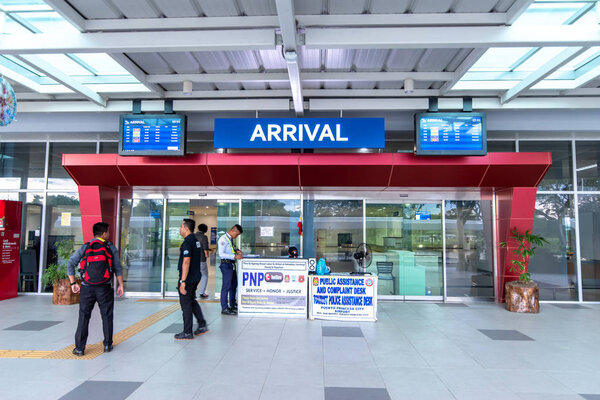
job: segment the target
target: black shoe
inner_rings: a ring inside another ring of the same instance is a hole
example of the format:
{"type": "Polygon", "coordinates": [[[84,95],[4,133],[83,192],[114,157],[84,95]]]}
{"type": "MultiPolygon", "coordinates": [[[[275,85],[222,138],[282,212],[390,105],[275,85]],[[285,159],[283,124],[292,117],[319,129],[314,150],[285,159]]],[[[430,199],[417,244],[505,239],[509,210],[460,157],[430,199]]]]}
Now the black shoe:
{"type": "Polygon", "coordinates": [[[80,357],[84,355],[84,350],[79,350],[76,348],[74,348],[72,352],[75,355],[79,357],[80,357]]]}
{"type": "Polygon", "coordinates": [[[189,333],[181,332],[182,333],[175,334],[174,337],[177,340],[190,340],[194,339],[194,337],[193,335],[189,333]]]}
{"type": "Polygon", "coordinates": [[[209,298],[209,295],[205,293],[201,294],[200,297],[204,299],[209,298]]]}
{"type": "Polygon", "coordinates": [[[238,313],[238,308],[236,307],[231,307],[230,310],[236,313],[238,313]]]}
{"type": "Polygon", "coordinates": [[[107,353],[112,351],[113,349],[113,345],[105,345],[104,348],[104,352],[107,353]]]}
{"type": "Polygon", "coordinates": [[[208,328],[205,326],[201,326],[203,327],[199,327],[194,331],[194,335],[201,335],[207,332],[208,332],[208,328]]]}
{"type": "Polygon", "coordinates": [[[225,315],[235,315],[238,313],[229,308],[227,308],[223,310],[222,311],[221,313],[225,315]]]}

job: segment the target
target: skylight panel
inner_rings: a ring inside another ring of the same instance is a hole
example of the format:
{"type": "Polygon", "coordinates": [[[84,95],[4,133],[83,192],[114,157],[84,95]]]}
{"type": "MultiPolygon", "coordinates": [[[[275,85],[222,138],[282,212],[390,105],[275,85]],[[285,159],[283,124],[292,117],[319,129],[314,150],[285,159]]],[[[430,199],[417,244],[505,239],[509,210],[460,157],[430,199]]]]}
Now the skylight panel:
{"type": "Polygon", "coordinates": [[[581,11],[589,7],[589,3],[585,2],[554,2],[550,3],[534,3],[515,21],[514,25],[560,25],[568,23],[570,19],[577,15],[581,11]]]}
{"type": "Polygon", "coordinates": [[[60,69],[61,71],[70,76],[78,76],[93,75],[92,73],[76,62],[70,58],[63,54],[40,54],[39,57],[50,64],[60,69]]]}
{"type": "Polygon", "coordinates": [[[520,59],[529,52],[533,48],[525,47],[516,47],[514,48],[492,48],[487,50],[484,54],[473,66],[469,71],[510,71],[512,65],[513,65],[520,59]]]}
{"type": "Polygon", "coordinates": [[[547,48],[542,48],[530,57],[514,70],[517,71],[535,71],[550,61],[556,56],[566,49],[566,47],[545,47],[547,48]]]}
{"type": "Polygon", "coordinates": [[[130,75],[124,68],[105,53],[79,53],[77,57],[95,69],[98,75],[130,75]]]}
{"type": "Polygon", "coordinates": [[[4,13],[0,11],[0,34],[17,34],[30,33],[30,31],[26,28],[4,13]]]}
{"type": "Polygon", "coordinates": [[[61,16],[57,12],[52,11],[48,12],[24,12],[14,13],[17,17],[21,18],[41,33],[60,33],[67,34],[78,33],[80,32],[61,16]]]}

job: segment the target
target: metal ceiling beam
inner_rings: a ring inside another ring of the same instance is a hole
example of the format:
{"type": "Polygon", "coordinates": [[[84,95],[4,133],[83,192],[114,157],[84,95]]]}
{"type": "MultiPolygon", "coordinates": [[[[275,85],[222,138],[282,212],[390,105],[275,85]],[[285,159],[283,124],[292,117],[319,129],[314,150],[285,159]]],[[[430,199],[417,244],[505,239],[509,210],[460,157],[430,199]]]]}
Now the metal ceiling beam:
{"type": "Polygon", "coordinates": [[[447,81],[440,89],[440,94],[443,95],[452,89],[452,88],[466,73],[479,59],[487,50],[486,48],[480,48],[474,49],[469,54],[458,67],[454,73],[453,78],[447,81]]]}
{"type": "Polygon", "coordinates": [[[143,71],[128,57],[122,53],[110,53],[109,56],[113,58],[113,59],[151,91],[161,96],[165,95],[164,94],[164,90],[158,85],[148,81],[148,75],[143,71]]]}
{"type": "Polygon", "coordinates": [[[24,55],[22,56],[16,56],[18,59],[36,69],[43,72],[50,77],[70,89],[82,95],[88,99],[101,106],[105,107],[107,103],[107,99],[66,74],[56,67],[37,56],[33,55],[24,55]]]}
{"type": "Polygon", "coordinates": [[[280,30],[283,43],[283,51],[288,73],[295,113],[300,116],[304,114],[304,103],[302,93],[302,80],[300,74],[300,69],[297,48],[297,30],[294,9],[294,5],[292,0],[276,0],[276,6],[280,30]]]}
{"type": "Polygon", "coordinates": [[[273,49],[276,45],[274,29],[258,29],[256,30],[219,30],[191,31],[100,33],[60,34],[27,34],[3,35],[0,39],[0,48],[4,54],[69,53],[96,53],[101,52],[114,53],[209,51],[273,49]]]}
{"type": "Polygon", "coordinates": [[[84,25],[85,31],[91,32],[98,31],[106,32],[117,31],[154,31],[224,29],[270,28],[274,28],[279,27],[279,21],[277,16],[246,16],[242,17],[197,17],[165,18],[144,18],[122,19],[96,19],[86,20],[84,25]]]}
{"type": "MultiPolygon", "coordinates": [[[[446,81],[454,78],[454,73],[450,72],[303,72],[301,77],[303,81],[402,81],[409,78],[419,81],[446,81]]],[[[150,83],[181,83],[185,80],[189,80],[196,83],[245,82],[255,81],[262,82],[287,82],[289,77],[287,73],[205,73],[203,74],[164,74],[148,75],[146,80],[150,83]]]]}
{"type": "Polygon", "coordinates": [[[518,18],[520,16],[525,12],[530,5],[534,3],[535,0],[516,0],[511,7],[507,10],[506,15],[506,22],[505,20],[506,25],[512,25],[518,18]]]}
{"type": "Polygon", "coordinates": [[[588,47],[600,45],[600,26],[589,26],[567,25],[547,27],[537,26],[522,26],[457,27],[426,27],[390,28],[306,28],[305,37],[305,44],[308,48],[331,49],[380,49],[465,48],[513,47],[576,46],[588,47]]]}
{"type": "Polygon", "coordinates": [[[512,88],[508,90],[502,95],[500,100],[501,104],[505,104],[518,96],[523,92],[536,84],[568,62],[588,49],[580,47],[578,48],[570,48],[563,51],[556,56],[551,60],[532,73],[512,88]]]}
{"type": "MultiPolygon", "coordinates": [[[[439,90],[433,89],[416,90],[410,94],[405,93],[404,89],[303,89],[303,95],[307,97],[424,97],[439,96],[439,90]]],[[[180,98],[184,99],[197,98],[261,98],[290,97],[292,93],[290,89],[270,89],[266,90],[213,90],[193,91],[190,96],[185,94],[181,91],[165,91],[165,97],[170,98],[180,98]]]]}
{"type": "MultiPolygon", "coordinates": [[[[430,13],[426,14],[387,14],[333,15],[295,15],[298,26],[305,27],[321,26],[326,27],[394,26],[396,27],[405,26],[493,26],[504,25],[507,17],[505,13],[430,13]]],[[[260,28],[274,28],[279,27],[279,20],[277,16],[244,16],[242,17],[202,17],[158,18],[106,19],[98,19],[84,20],[81,30],[87,32],[144,31],[225,29],[260,28]]]]}
{"type": "Polygon", "coordinates": [[[349,27],[388,26],[392,27],[411,26],[465,26],[504,25],[506,20],[506,15],[503,13],[408,13],[404,14],[363,14],[335,15],[297,15],[296,18],[300,27],[349,27]]]}

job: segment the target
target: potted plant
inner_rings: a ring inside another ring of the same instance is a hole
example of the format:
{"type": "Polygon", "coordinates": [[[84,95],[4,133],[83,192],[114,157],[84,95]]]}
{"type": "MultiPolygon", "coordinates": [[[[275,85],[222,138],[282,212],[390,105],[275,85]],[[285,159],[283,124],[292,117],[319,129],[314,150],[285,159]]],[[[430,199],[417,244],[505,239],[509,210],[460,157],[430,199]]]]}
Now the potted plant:
{"type": "Polygon", "coordinates": [[[53,304],[66,305],[76,304],[79,303],[79,293],[76,294],[72,292],[67,273],[67,261],[73,253],[73,241],[71,240],[59,241],[55,246],[57,251],[57,262],[49,264],[42,276],[42,284],[46,287],[52,285],[53,287],[53,293],[52,300],[53,304]]]}
{"type": "MultiPolygon", "coordinates": [[[[518,247],[514,250],[509,271],[515,273],[520,273],[519,279],[515,281],[507,282],[505,286],[506,307],[508,311],[517,312],[539,313],[539,288],[537,284],[531,280],[530,272],[528,272],[529,261],[531,257],[535,255],[535,251],[537,247],[542,247],[549,242],[541,236],[535,235],[528,230],[523,234],[519,233],[515,227],[512,232],[511,238],[518,243],[518,247]]],[[[508,242],[503,242],[499,244],[503,247],[508,247],[508,242]]]]}

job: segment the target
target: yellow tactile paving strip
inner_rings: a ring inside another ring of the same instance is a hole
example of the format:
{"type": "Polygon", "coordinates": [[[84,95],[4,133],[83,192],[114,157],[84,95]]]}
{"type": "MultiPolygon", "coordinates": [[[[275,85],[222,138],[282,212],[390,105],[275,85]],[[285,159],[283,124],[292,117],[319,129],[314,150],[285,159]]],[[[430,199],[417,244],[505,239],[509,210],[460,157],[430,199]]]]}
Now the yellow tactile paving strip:
{"type": "Polygon", "coordinates": [[[53,351],[18,350],[0,350],[0,358],[10,358],[33,359],[38,359],[43,358],[55,352],[53,351]]]}
{"type": "MultiPolygon", "coordinates": [[[[87,345],[85,351],[85,356],[79,357],[72,354],[74,344],[57,351],[38,351],[16,350],[0,350],[0,358],[40,359],[66,359],[89,360],[96,358],[103,353],[103,342],[97,342],[99,343],[87,345]]],[[[113,345],[117,345],[121,343],[176,311],[180,309],[179,304],[173,304],[158,312],[153,314],[146,318],[120,331],[113,335],[113,345]]]]}

